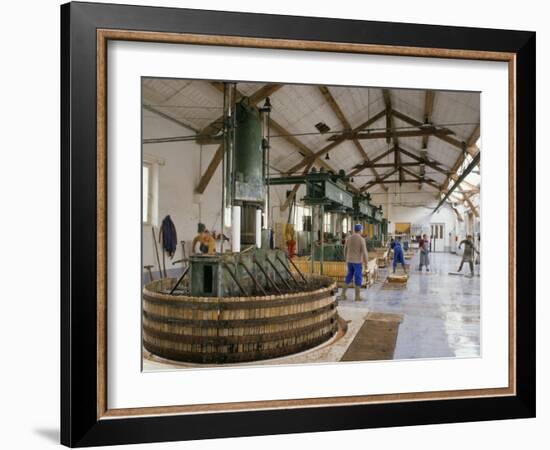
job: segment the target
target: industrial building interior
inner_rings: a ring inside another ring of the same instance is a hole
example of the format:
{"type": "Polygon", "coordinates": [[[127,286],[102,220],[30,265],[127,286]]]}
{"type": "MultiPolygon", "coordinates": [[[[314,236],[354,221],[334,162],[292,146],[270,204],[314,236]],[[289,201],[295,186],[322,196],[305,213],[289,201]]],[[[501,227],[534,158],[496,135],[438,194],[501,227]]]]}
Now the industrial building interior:
{"type": "Polygon", "coordinates": [[[378,87],[355,87],[151,78],[142,78],[142,175],[143,370],[168,370],[227,364],[278,364],[467,357],[480,356],[480,93],[472,92],[418,90],[378,87]],[[347,270],[345,243],[353,233],[363,236],[368,254],[357,291],[350,281],[344,293],[347,270]]]}

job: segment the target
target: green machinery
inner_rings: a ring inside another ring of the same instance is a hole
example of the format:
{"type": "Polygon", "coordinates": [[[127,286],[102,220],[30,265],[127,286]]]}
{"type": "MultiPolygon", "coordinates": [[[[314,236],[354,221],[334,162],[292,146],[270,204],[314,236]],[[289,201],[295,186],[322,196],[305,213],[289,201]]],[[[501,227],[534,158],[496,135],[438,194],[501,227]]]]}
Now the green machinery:
{"type": "Polygon", "coordinates": [[[260,112],[257,107],[252,107],[241,101],[235,105],[235,118],[236,122],[235,137],[234,167],[231,187],[232,193],[232,205],[240,207],[241,216],[240,220],[241,230],[240,234],[241,246],[256,245],[256,221],[261,219],[261,214],[266,196],[266,187],[264,181],[264,154],[260,112]]]}
{"type": "Polygon", "coordinates": [[[235,105],[236,127],[235,131],[234,174],[232,178],[234,191],[232,200],[236,203],[249,203],[262,206],[266,193],[264,166],[264,153],[262,143],[263,136],[262,136],[260,112],[258,108],[250,106],[243,100],[235,105]]]}
{"type": "Polygon", "coordinates": [[[253,249],[247,252],[219,254],[213,255],[194,255],[190,257],[189,282],[187,287],[179,282],[173,290],[175,292],[182,290],[194,297],[225,297],[258,295],[279,294],[303,289],[309,283],[298,271],[293,274],[290,268],[291,262],[284,251],[276,250],[253,249]]]}
{"type": "MultiPolygon", "coordinates": [[[[244,247],[255,246],[262,249],[269,241],[268,222],[267,217],[269,194],[265,181],[268,175],[267,166],[269,159],[269,142],[267,130],[271,108],[268,100],[262,108],[252,105],[246,97],[235,103],[235,90],[227,86],[224,92],[224,141],[222,209],[231,208],[232,252],[239,252],[244,247]]],[[[224,214],[222,213],[222,229],[224,225],[224,214]]]]}
{"type": "Polygon", "coordinates": [[[325,241],[326,234],[324,232],[325,225],[324,220],[326,211],[336,215],[351,215],[353,211],[353,194],[347,190],[345,182],[347,178],[343,170],[336,174],[325,172],[323,168],[318,172],[314,167],[310,172],[302,175],[272,178],[267,181],[271,185],[306,184],[306,194],[302,199],[303,203],[312,207],[312,214],[309,238],[312,272],[315,260],[320,261],[320,270],[323,274],[323,261],[328,260],[335,261],[343,259],[343,250],[341,242],[337,240],[330,242],[325,241]]]}
{"type": "Polygon", "coordinates": [[[369,250],[382,246],[382,242],[386,240],[387,236],[387,221],[383,217],[382,205],[377,207],[370,203],[371,198],[369,193],[365,195],[356,195],[353,200],[354,208],[353,218],[363,224],[365,229],[372,224],[374,232],[372,237],[366,242],[369,250]]]}
{"type": "MultiPolygon", "coordinates": [[[[308,229],[311,259],[313,268],[315,260],[320,261],[321,274],[323,269],[323,261],[342,261],[344,256],[341,240],[333,237],[334,233],[324,233],[324,225],[325,212],[331,213],[341,221],[342,216],[349,216],[363,225],[365,229],[372,223],[374,230],[374,236],[366,242],[369,250],[381,246],[387,235],[387,221],[383,218],[382,207],[370,204],[370,194],[361,195],[353,194],[347,190],[345,182],[348,180],[343,170],[336,174],[325,172],[322,168],[319,172],[313,169],[309,173],[293,176],[270,178],[267,183],[273,185],[306,184],[306,194],[302,199],[304,204],[312,206],[313,211],[310,225],[308,229]]],[[[305,240],[305,231],[297,238],[305,240]]]]}
{"type": "Polygon", "coordinates": [[[342,261],[344,256],[342,243],[336,240],[331,242],[325,238],[330,237],[329,233],[325,233],[325,213],[328,212],[334,215],[350,214],[353,210],[353,195],[347,190],[344,182],[346,174],[342,171],[337,175],[330,174],[321,170],[317,172],[313,169],[310,173],[306,175],[306,195],[301,199],[305,204],[313,207],[312,220],[314,226],[316,221],[315,213],[319,214],[317,219],[319,234],[318,244],[312,234],[311,249],[311,254],[312,272],[315,259],[320,261],[320,271],[323,275],[323,261],[342,261]]]}

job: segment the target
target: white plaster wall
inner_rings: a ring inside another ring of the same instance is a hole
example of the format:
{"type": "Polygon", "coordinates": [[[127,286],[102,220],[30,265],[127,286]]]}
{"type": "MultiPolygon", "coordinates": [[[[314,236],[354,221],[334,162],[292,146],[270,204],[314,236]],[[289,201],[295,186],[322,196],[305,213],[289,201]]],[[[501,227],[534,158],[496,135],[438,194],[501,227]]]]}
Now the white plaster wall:
{"type": "MultiPolygon", "coordinates": [[[[221,189],[221,164],[218,168],[211,181],[202,195],[196,195],[194,191],[202,173],[204,172],[216,150],[217,146],[200,146],[192,142],[174,142],[176,143],[148,144],[143,146],[144,157],[157,158],[165,163],[158,166],[158,221],[154,224],[156,233],[164,217],[169,214],[175,224],[178,236],[178,241],[184,240],[189,254],[191,242],[196,234],[198,221],[202,222],[210,229],[220,230],[221,189]]],[[[180,136],[194,134],[189,130],[144,110],[143,131],[144,138],[180,136]]],[[[143,225],[143,265],[154,265],[156,270],[157,266],[150,225],[143,225]]],[[[181,246],[177,247],[175,259],[181,259],[181,246]]],[[[180,265],[173,266],[167,259],[166,269],[180,267],[180,265]]]]}
{"type": "Polygon", "coordinates": [[[394,233],[395,223],[411,223],[411,225],[422,225],[423,233],[430,234],[430,223],[442,223],[445,225],[444,238],[444,247],[447,252],[454,248],[454,244],[453,240],[456,233],[460,234],[460,230],[457,227],[457,219],[456,215],[448,205],[443,205],[435,214],[433,211],[438,202],[432,191],[418,191],[418,193],[411,193],[411,189],[407,187],[407,194],[399,194],[399,188],[391,187],[388,193],[372,194],[372,202],[376,205],[382,205],[385,218],[389,220],[388,229],[389,233],[394,233]]]}

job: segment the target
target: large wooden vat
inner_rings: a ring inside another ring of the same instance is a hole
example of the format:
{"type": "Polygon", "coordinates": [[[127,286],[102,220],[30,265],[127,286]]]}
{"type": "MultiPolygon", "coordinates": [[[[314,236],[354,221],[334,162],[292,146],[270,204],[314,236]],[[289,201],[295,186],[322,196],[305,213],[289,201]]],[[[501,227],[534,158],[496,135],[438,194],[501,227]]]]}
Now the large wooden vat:
{"type": "Polygon", "coordinates": [[[157,280],[146,285],[143,290],[143,345],[149,352],[165,358],[180,361],[202,363],[228,363],[252,361],[282,356],[302,351],[316,346],[331,338],[336,333],[338,326],[335,294],[337,286],[329,277],[308,276],[309,287],[307,291],[276,295],[237,297],[194,297],[186,295],[168,295],[176,279],[157,280]]]}

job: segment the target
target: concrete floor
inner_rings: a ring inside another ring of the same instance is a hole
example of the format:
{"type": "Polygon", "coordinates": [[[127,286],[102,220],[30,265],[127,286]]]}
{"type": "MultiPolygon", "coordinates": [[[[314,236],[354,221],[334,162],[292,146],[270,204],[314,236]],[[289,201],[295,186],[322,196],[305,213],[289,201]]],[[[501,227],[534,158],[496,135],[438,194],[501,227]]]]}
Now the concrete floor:
{"type": "MultiPolygon", "coordinates": [[[[381,281],[369,289],[362,292],[362,297],[366,302],[355,303],[351,301],[339,302],[343,306],[354,306],[358,308],[366,308],[374,312],[398,313],[404,315],[399,331],[393,359],[457,357],[478,357],[480,353],[480,289],[479,266],[475,266],[476,276],[449,275],[449,272],[456,272],[460,263],[461,257],[448,253],[430,253],[431,272],[418,272],[418,253],[409,261],[411,265],[410,276],[406,288],[401,290],[383,290],[381,281]]],[[[381,270],[379,279],[384,281],[388,270],[381,270]]],[[[462,274],[469,274],[469,266],[464,266],[462,274]]]]}
{"type": "MultiPolygon", "coordinates": [[[[449,272],[456,272],[460,262],[460,256],[447,253],[432,253],[430,257],[431,263],[431,272],[418,272],[418,253],[410,261],[411,267],[406,288],[399,290],[387,290],[382,287],[387,274],[387,269],[380,270],[379,281],[367,290],[361,289],[362,302],[353,301],[353,289],[348,290],[349,300],[339,302],[338,310],[340,317],[348,322],[348,329],[345,335],[319,347],[296,355],[253,363],[244,363],[248,365],[313,363],[326,363],[339,361],[353,340],[364,321],[368,312],[395,313],[404,316],[399,329],[394,355],[395,359],[466,357],[478,357],[480,353],[480,289],[479,266],[475,266],[476,274],[473,278],[461,275],[449,275],[449,272]]],[[[145,353],[142,366],[145,371],[173,370],[202,366],[194,364],[169,362],[145,353]]],[[[463,274],[469,274],[469,267],[463,267],[463,274]]]]}

